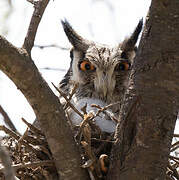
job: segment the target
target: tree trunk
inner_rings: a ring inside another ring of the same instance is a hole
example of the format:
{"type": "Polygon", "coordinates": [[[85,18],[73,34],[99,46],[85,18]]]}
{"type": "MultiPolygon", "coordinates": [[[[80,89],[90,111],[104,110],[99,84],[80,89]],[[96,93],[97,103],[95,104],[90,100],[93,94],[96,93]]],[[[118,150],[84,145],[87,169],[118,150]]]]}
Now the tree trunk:
{"type": "Polygon", "coordinates": [[[168,164],[168,157],[174,129],[177,116],[177,112],[179,108],[179,30],[179,0],[153,0],[150,9],[149,14],[146,20],[146,23],[135,61],[134,62],[134,67],[130,77],[129,86],[125,96],[125,101],[120,114],[120,123],[118,126],[116,134],[116,142],[113,148],[112,153],[110,169],[108,175],[108,180],[142,180],[153,179],[164,180],[166,175],[166,168],[168,164]]]}

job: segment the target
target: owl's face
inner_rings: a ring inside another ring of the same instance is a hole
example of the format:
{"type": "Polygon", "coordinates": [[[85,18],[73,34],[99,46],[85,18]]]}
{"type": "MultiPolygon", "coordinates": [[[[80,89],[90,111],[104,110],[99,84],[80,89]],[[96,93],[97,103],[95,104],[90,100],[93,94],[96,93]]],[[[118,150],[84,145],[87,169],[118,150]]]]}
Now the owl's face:
{"type": "Polygon", "coordinates": [[[88,97],[100,99],[108,103],[115,102],[121,99],[125,89],[127,83],[128,75],[130,71],[133,58],[134,58],[136,49],[135,44],[137,40],[142,27],[142,22],[140,21],[137,27],[131,37],[125,40],[117,46],[113,48],[105,45],[101,45],[84,39],[75,32],[69,24],[68,22],[62,22],[65,32],[70,42],[72,43],[73,47],[71,51],[71,67],[66,75],[68,90],[70,90],[69,83],[77,83],[79,87],[76,94],[77,98],[88,97]]]}
{"type": "MultiPolygon", "coordinates": [[[[71,81],[78,83],[82,88],[82,86],[90,88],[90,92],[85,96],[88,96],[101,99],[110,103],[114,97],[118,95],[123,92],[126,85],[128,74],[131,67],[131,60],[125,57],[125,55],[118,47],[112,48],[105,46],[95,44],[90,46],[89,46],[88,50],[84,53],[77,50],[73,50],[72,70],[71,81]]],[[[89,90],[85,90],[87,94],[89,90]]],[[[86,93],[81,93],[84,94],[86,93]]]]}

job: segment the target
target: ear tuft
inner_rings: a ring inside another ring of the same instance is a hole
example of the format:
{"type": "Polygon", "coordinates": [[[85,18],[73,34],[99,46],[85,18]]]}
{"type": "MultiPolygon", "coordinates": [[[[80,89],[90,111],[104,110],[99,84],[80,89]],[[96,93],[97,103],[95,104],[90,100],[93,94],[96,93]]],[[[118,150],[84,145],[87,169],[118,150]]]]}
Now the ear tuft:
{"type": "Polygon", "coordinates": [[[62,19],[61,21],[64,31],[68,38],[68,39],[72,45],[72,46],[78,50],[85,52],[88,48],[90,43],[89,41],[84,39],[79,35],[76,32],[72,27],[69,22],[65,19],[64,22],[62,19]]]}
{"type": "Polygon", "coordinates": [[[138,39],[138,38],[143,26],[143,19],[141,19],[138,24],[134,31],[130,37],[124,40],[120,46],[121,51],[122,49],[122,54],[120,55],[125,54],[125,58],[131,59],[134,54],[135,54],[136,50],[136,46],[135,46],[138,39]]]}

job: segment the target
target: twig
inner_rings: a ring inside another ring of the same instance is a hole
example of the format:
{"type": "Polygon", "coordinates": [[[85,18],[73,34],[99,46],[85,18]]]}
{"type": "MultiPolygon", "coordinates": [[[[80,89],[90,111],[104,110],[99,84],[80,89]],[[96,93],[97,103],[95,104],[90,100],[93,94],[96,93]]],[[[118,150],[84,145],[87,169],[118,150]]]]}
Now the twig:
{"type": "MultiPolygon", "coordinates": [[[[121,102],[118,102],[114,103],[107,105],[103,107],[100,106],[95,104],[91,104],[91,107],[94,107],[100,109],[95,113],[97,114],[93,115],[93,117],[89,120],[92,120],[98,116],[99,116],[99,114],[103,112],[103,113],[106,112],[107,109],[111,107],[120,103],[121,102]]],[[[110,115],[112,114],[109,115],[113,121],[118,122],[118,120],[113,116],[110,115]]]]}
{"type": "Polygon", "coordinates": [[[38,68],[41,70],[45,70],[58,71],[65,72],[66,70],[67,69],[55,68],[49,67],[46,67],[42,68],[38,68]]]}
{"type": "Polygon", "coordinates": [[[4,121],[6,124],[7,125],[11,128],[10,129],[14,131],[19,134],[16,128],[11,120],[8,115],[4,110],[0,104],[0,112],[4,118],[4,121]]]}
{"type": "MultiPolygon", "coordinates": [[[[99,116],[99,115],[102,111],[103,113],[106,112],[107,113],[107,111],[106,110],[111,107],[115,105],[120,104],[120,102],[115,102],[117,103],[114,103],[107,105],[103,107],[99,107],[101,106],[95,104],[91,104],[91,107],[95,107],[99,109],[93,118],[93,119],[98,116],[99,116]]],[[[117,119],[113,116],[111,114],[107,114],[112,118],[111,119],[117,123],[118,123],[118,119],[117,119]]]]}
{"type": "MultiPolygon", "coordinates": [[[[34,8],[35,8],[32,16],[30,24],[28,30],[27,34],[24,41],[23,48],[26,49],[29,54],[30,54],[31,50],[34,45],[34,42],[37,30],[43,14],[47,5],[48,5],[49,1],[50,0],[39,0],[32,4],[34,4],[34,8]]],[[[31,3],[33,2],[35,1],[31,1],[31,3]]]]}
{"type": "Polygon", "coordinates": [[[5,179],[8,180],[15,180],[15,177],[14,172],[11,165],[11,160],[7,151],[8,150],[4,150],[6,149],[0,145],[0,158],[2,162],[2,163],[4,166],[4,168],[2,168],[2,172],[3,171],[5,175],[5,179]]]}
{"type": "MultiPolygon", "coordinates": [[[[17,134],[6,127],[2,125],[0,125],[0,130],[4,131],[7,135],[8,134],[12,137],[18,141],[20,138],[19,134],[18,136],[17,134]]],[[[22,140],[21,143],[23,145],[28,149],[36,154],[39,154],[40,152],[38,150],[34,149],[32,145],[28,144],[26,141],[22,140]]]]}
{"type": "Polygon", "coordinates": [[[171,145],[171,149],[172,148],[176,146],[179,145],[179,141],[175,142],[175,143],[171,145]]]}
{"type": "Polygon", "coordinates": [[[95,180],[95,178],[91,170],[88,168],[88,172],[91,180],[95,180]]]}
{"type": "Polygon", "coordinates": [[[27,136],[29,129],[27,128],[24,134],[18,139],[18,144],[20,148],[21,146],[21,142],[24,141],[25,137],[27,137],[27,136]]]}
{"type": "Polygon", "coordinates": [[[179,144],[178,146],[176,146],[170,149],[170,152],[172,152],[178,149],[179,148],[179,144]]]}
{"type": "Polygon", "coordinates": [[[98,105],[94,104],[91,104],[91,107],[95,107],[99,109],[103,109],[103,111],[106,110],[111,107],[115,105],[120,104],[120,102],[115,102],[117,103],[112,103],[103,107],[103,108],[98,105]]]}
{"type": "Polygon", "coordinates": [[[27,0],[28,2],[34,5],[36,5],[37,1],[33,0],[27,0]]]}
{"type": "Polygon", "coordinates": [[[171,156],[170,154],[169,158],[172,159],[174,159],[179,160],[179,157],[171,156]]]}
{"type": "Polygon", "coordinates": [[[4,131],[4,132],[12,137],[17,140],[21,137],[14,132],[7,128],[3,125],[0,125],[0,130],[4,131]]]}
{"type": "Polygon", "coordinates": [[[90,147],[89,144],[85,141],[81,141],[82,146],[84,147],[85,151],[87,154],[90,160],[91,159],[92,160],[94,168],[95,168],[96,173],[99,178],[103,177],[102,176],[98,162],[96,157],[94,153],[91,149],[91,145],[90,147]]]}
{"type": "MultiPolygon", "coordinates": [[[[175,166],[177,163],[178,168],[179,166],[179,161],[174,158],[172,156],[168,158],[175,162],[175,166]]],[[[172,166],[173,168],[173,165],[172,166]]]]}
{"type": "MultiPolygon", "coordinates": [[[[98,156],[101,151],[102,150],[104,149],[106,145],[110,142],[112,142],[111,139],[112,141],[112,137],[110,135],[109,138],[108,136],[106,140],[103,144],[102,142],[99,147],[95,150],[95,154],[98,154],[98,156]]],[[[114,141],[113,140],[113,142],[114,142],[114,141]]]]}
{"type": "Polygon", "coordinates": [[[78,86],[78,84],[74,84],[74,86],[70,94],[69,95],[68,101],[66,103],[64,107],[65,110],[68,106],[70,104],[68,103],[72,100],[71,99],[76,91],[76,90],[78,86]]]}
{"type": "Polygon", "coordinates": [[[24,123],[33,131],[37,134],[42,135],[40,136],[44,136],[44,134],[40,131],[42,130],[40,130],[36,127],[33,125],[29,123],[23,118],[21,118],[24,123]]]}
{"type": "Polygon", "coordinates": [[[67,50],[68,51],[71,49],[67,47],[63,47],[55,44],[51,44],[49,45],[35,45],[33,46],[41,49],[48,48],[58,48],[62,50],[67,50]]]}
{"type": "Polygon", "coordinates": [[[168,168],[173,172],[173,176],[177,178],[178,179],[179,179],[179,175],[176,169],[174,168],[169,164],[168,163],[168,168]]]}
{"type": "Polygon", "coordinates": [[[178,137],[179,139],[179,134],[174,134],[173,137],[178,137]]]}
{"type": "Polygon", "coordinates": [[[100,142],[113,143],[115,143],[115,141],[107,140],[109,139],[104,140],[102,139],[92,138],[90,139],[98,142],[100,142]]]}
{"type": "MultiPolygon", "coordinates": [[[[54,162],[51,160],[45,160],[43,161],[33,162],[22,164],[18,164],[12,165],[13,168],[16,172],[18,169],[27,168],[35,168],[41,166],[54,166],[54,162]]],[[[0,172],[4,171],[4,168],[2,168],[1,167],[0,172]]]]}
{"type": "Polygon", "coordinates": [[[56,90],[60,93],[60,95],[64,97],[64,98],[68,103],[68,105],[80,116],[83,120],[83,115],[77,110],[79,109],[76,109],[72,103],[68,102],[68,98],[67,98],[66,94],[59,89],[52,83],[52,84],[56,90]]]}

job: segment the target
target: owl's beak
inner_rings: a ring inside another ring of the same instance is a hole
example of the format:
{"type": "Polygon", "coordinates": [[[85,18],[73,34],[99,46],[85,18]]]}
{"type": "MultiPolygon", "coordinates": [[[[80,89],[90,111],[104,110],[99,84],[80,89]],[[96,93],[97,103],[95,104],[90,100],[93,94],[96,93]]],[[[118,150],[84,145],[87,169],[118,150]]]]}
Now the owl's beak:
{"type": "Polygon", "coordinates": [[[107,96],[108,88],[108,84],[109,82],[107,74],[106,76],[104,76],[102,77],[101,88],[104,98],[105,97],[107,96]]]}
{"type": "Polygon", "coordinates": [[[99,93],[100,95],[101,93],[102,98],[106,99],[108,95],[112,94],[113,86],[112,79],[112,75],[110,73],[104,72],[98,72],[97,74],[97,78],[95,83],[96,89],[99,93]]]}

